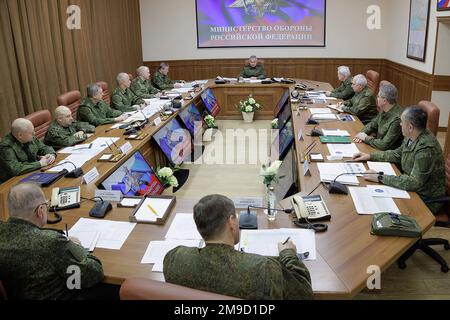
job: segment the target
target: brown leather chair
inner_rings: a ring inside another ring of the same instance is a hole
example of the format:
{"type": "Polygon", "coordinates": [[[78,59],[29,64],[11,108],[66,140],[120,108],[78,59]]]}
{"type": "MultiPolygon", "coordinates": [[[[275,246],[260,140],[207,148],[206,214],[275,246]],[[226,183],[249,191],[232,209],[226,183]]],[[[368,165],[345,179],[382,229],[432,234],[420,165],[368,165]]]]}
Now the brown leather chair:
{"type": "Polygon", "coordinates": [[[378,90],[380,82],[380,74],[377,72],[373,70],[368,70],[366,74],[367,81],[369,90],[371,90],[372,93],[376,95],[378,92],[378,90]]]}
{"type": "Polygon", "coordinates": [[[418,104],[419,107],[427,113],[428,117],[427,128],[436,136],[438,131],[440,112],[439,108],[433,103],[429,101],[420,101],[418,104]]]}
{"type": "Polygon", "coordinates": [[[110,105],[110,93],[108,88],[108,84],[106,82],[102,81],[95,83],[98,85],[102,88],[103,92],[103,101],[109,105],[110,105]]]}
{"type": "Polygon", "coordinates": [[[125,280],[120,289],[120,299],[123,300],[237,300],[239,299],[227,296],[209,292],[194,289],[174,284],[147,279],[137,278],[131,278],[126,280],[125,280]]]}
{"type": "Polygon", "coordinates": [[[57,98],[57,102],[58,106],[65,106],[69,108],[72,112],[73,119],[77,119],[77,112],[81,102],[81,94],[80,92],[75,90],[76,91],[70,91],[61,95],[57,98]]]}
{"type": "Polygon", "coordinates": [[[33,113],[24,117],[26,119],[30,120],[33,124],[35,129],[35,133],[36,137],[40,140],[43,140],[50,126],[52,121],[52,117],[50,112],[47,110],[42,110],[33,113]]]}
{"type": "Polygon", "coordinates": [[[0,300],[8,300],[7,293],[6,295],[6,291],[2,283],[2,281],[0,281],[0,300]]]}

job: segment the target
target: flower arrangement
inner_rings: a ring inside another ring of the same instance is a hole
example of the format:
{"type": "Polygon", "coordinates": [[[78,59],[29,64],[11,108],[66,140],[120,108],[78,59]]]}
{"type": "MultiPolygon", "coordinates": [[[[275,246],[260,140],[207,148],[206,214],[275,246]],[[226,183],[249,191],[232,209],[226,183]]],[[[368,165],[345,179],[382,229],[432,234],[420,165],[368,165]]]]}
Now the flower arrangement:
{"type": "Polygon", "coordinates": [[[166,167],[163,168],[158,168],[156,174],[161,183],[163,184],[165,188],[170,186],[177,187],[179,186],[177,178],[173,175],[175,171],[170,168],[166,167]]]}
{"type": "Polygon", "coordinates": [[[261,169],[260,174],[263,178],[263,182],[268,188],[273,181],[278,182],[278,179],[282,179],[285,176],[277,177],[279,169],[282,163],[283,162],[278,160],[273,162],[270,166],[263,164],[261,169]]]}
{"type": "Polygon", "coordinates": [[[208,115],[204,118],[205,122],[209,128],[217,128],[217,124],[215,122],[215,118],[213,117],[214,116],[208,115]]]}
{"type": "Polygon", "coordinates": [[[274,129],[278,129],[278,118],[274,118],[276,119],[272,120],[271,124],[271,128],[274,129]]]}
{"type": "Polygon", "coordinates": [[[262,109],[262,106],[258,103],[256,101],[251,94],[250,94],[246,101],[242,101],[242,99],[239,103],[239,106],[237,106],[237,109],[242,112],[246,113],[250,113],[258,111],[262,109]]]}

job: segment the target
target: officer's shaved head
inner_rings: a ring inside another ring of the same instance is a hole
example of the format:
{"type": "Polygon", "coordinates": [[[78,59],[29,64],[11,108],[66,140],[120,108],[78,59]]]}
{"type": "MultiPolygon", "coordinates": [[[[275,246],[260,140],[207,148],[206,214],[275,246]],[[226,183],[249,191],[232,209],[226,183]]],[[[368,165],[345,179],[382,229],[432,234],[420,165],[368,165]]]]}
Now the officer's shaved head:
{"type": "Polygon", "coordinates": [[[119,73],[116,79],[118,85],[120,85],[125,82],[129,80],[129,74],[125,73],[119,73]]]}
{"type": "Polygon", "coordinates": [[[71,115],[71,111],[68,107],[64,106],[60,106],[55,109],[55,115],[56,119],[57,119],[68,116],[70,113],[71,115]]]}
{"type": "Polygon", "coordinates": [[[145,76],[143,75],[147,72],[149,72],[149,68],[146,66],[142,66],[140,67],[136,70],[136,74],[139,76],[145,76]]]}
{"type": "Polygon", "coordinates": [[[31,121],[28,120],[23,118],[19,118],[19,119],[14,120],[11,126],[11,131],[14,136],[16,136],[20,134],[21,133],[27,132],[34,131],[34,127],[31,121]]]}
{"type": "Polygon", "coordinates": [[[226,197],[221,195],[210,195],[201,199],[194,207],[194,218],[198,231],[205,241],[211,240],[215,240],[225,231],[226,223],[230,216],[235,216],[235,207],[233,201],[226,197]]]}
{"type": "Polygon", "coordinates": [[[37,207],[45,202],[45,198],[44,194],[39,186],[35,184],[31,183],[24,183],[13,186],[9,191],[7,200],[8,204],[9,213],[11,217],[15,218],[19,218],[27,220],[32,220],[34,212],[37,207]]]}

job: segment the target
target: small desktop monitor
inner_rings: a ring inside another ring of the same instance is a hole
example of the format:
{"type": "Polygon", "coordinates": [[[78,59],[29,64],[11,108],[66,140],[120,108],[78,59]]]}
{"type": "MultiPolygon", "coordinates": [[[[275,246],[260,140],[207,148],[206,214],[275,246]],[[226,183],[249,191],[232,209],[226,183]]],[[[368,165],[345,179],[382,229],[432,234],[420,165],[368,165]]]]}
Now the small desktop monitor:
{"type": "Polygon", "coordinates": [[[102,183],[99,187],[102,189],[120,191],[125,196],[159,195],[164,191],[164,188],[151,167],[143,157],[140,152],[136,152],[136,153],[107,178],[102,183]]]}
{"type": "Polygon", "coordinates": [[[182,128],[181,125],[175,117],[159,130],[159,131],[153,135],[154,140],[155,140],[163,152],[172,164],[176,165],[180,165],[184,162],[191,159],[192,148],[192,144],[191,137],[188,131],[182,128]]]}
{"type": "Polygon", "coordinates": [[[179,112],[180,118],[190,133],[193,138],[201,138],[203,132],[203,128],[204,122],[202,116],[193,102],[185,108],[179,112]]]}
{"type": "Polygon", "coordinates": [[[276,119],[279,115],[282,109],[285,105],[288,100],[289,96],[289,91],[290,90],[286,89],[279,101],[274,111],[274,116],[276,119]]]}
{"type": "Polygon", "coordinates": [[[291,148],[294,142],[294,135],[292,126],[292,122],[290,119],[285,125],[279,132],[272,144],[271,149],[271,161],[278,160],[283,160],[291,148]]]}
{"type": "Polygon", "coordinates": [[[278,128],[280,129],[284,128],[285,125],[291,117],[292,115],[292,111],[290,103],[290,99],[286,99],[286,100],[280,111],[278,115],[278,128]]]}
{"type": "Polygon", "coordinates": [[[220,111],[220,106],[219,106],[215,97],[211,89],[209,88],[208,88],[201,93],[201,97],[205,106],[208,111],[209,114],[215,117],[220,111]]]}

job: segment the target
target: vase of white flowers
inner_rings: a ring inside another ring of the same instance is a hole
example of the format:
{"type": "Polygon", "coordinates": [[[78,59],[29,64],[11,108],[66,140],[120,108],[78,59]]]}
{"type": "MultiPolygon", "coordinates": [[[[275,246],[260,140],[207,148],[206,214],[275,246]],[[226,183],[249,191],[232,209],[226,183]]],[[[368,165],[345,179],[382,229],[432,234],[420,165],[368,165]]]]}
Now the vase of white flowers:
{"type": "Polygon", "coordinates": [[[282,162],[277,160],[273,162],[270,166],[262,165],[260,174],[263,178],[263,182],[266,188],[265,197],[265,203],[268,209],[266,211],[269,221],[274,221],[276,218],[276,212],[278,211],[273,210],[275,207],[276,198],[275,200],[275,190],[273,186],[272,187],[272,182],[278,182],[278,179],[282,179],[284,176],[278,177],[278,171],[282,163],[282,162]]]}
{"type": "Polygon", "coordinates": [[[249,95],[247,99],[243,101],[242,100],[239,102],[239,106],[236,106],[239,111],[241,111],[243,116],[244,122],[249,123],[253,122],[254,114],[256,112],[263,108],[262,107],[259,103],[258,104],[251,94],[249,95]]]}
{"type": "Polygon", "coordinates": [[[158,169],[156,173],[157,176],[160,181],[163,185],[165,189],[172,187],[177,187],[179,186],[177,178],[174,176],[174,172],[171,168],[165,167],[164,168],[158,169]]]}

